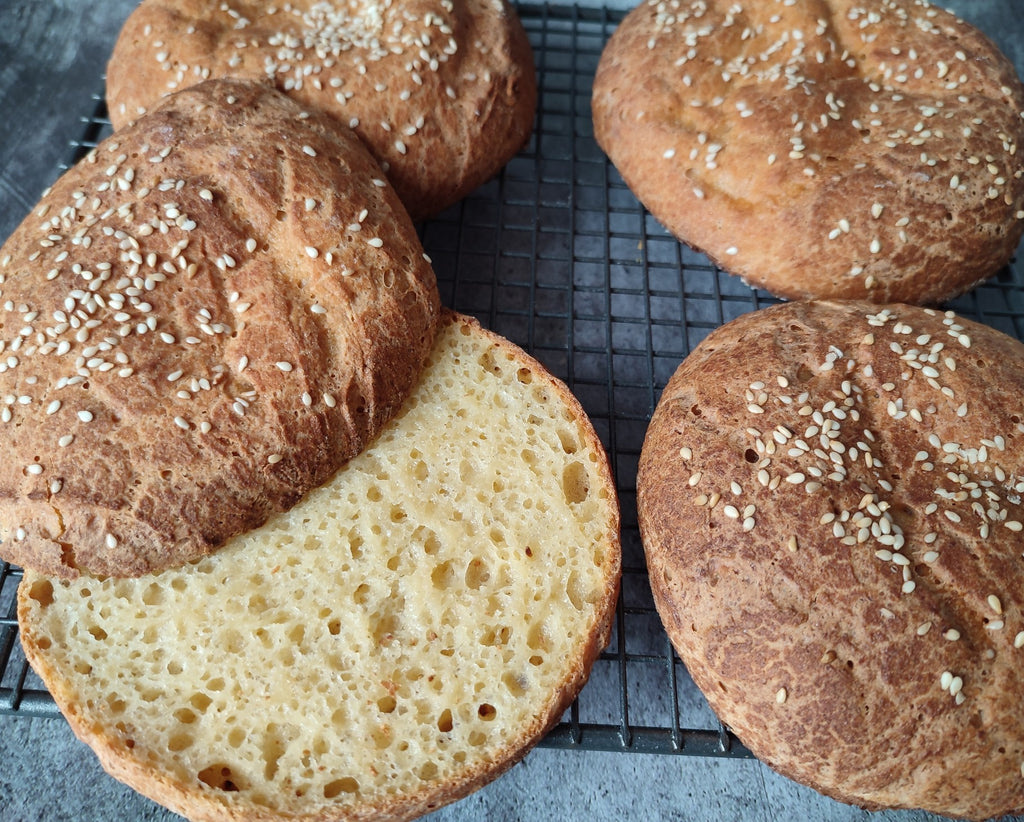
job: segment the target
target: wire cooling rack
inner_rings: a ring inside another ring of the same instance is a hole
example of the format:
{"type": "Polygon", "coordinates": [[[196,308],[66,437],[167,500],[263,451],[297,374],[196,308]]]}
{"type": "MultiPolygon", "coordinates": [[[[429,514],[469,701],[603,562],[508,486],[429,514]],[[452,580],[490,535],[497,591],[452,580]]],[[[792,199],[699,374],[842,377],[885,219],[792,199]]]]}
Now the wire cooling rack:
{"type": "MultiPolygon", "coordinates": [[[[595,665],[588,685],[542,746],[579,749],[742,757],[751,755],[714,716],[671,648],[653,605],[636,520],[635,474],[644,432],[660,392],[679,363],[710,330],[727,321],[775,301],[769,294],[747,287],[671,237],[639,204],[594,142],[590,109],[591,84],[602,48],[624,13],[587,7],[524,4],[518,7],[534,49],[538,72],[539,100],[535,131],[528,145],[498,177],[456,206],[421,226],[421,236],[437,273],[443,302],[523,346],[568,384],[588,412],[609,453],[617,479],[623,514],[623,583],[611,643],[595,665]]],[[[21,571],[4,564],[0,568],[0,713],[57,716],[53,700],[26,664],[17,637],[14,595],[21,571]]],[[[1024,275],[1014,262],[995,277],[949,307],[1024,340],[1024,275]]],[[[96,97],[68,156],[75,161],[111,131],[101,98],[96,97]]]]}

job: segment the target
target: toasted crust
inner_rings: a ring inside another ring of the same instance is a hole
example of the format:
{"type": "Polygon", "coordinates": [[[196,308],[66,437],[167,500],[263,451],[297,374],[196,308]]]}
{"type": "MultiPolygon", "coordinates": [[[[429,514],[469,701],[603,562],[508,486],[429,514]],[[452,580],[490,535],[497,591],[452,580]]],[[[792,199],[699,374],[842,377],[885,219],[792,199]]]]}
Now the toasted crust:
{"type": "Polygon", "coordinates": [[[1024,230],[1024,186],[1017,151],[1024,139],[1024,89],[1011,64],[981,32],[945,11],[916,0],[821,0],[784,4],[767,0],[647,1],[628,15],[607,44],[595,78],[593,104],[596,137],[634,193],[669,230],[751,284],[788,298],[853,298],[932,305],[960,293],[997,272],[1011,258],[1024,230]]]}
{"type": "Polygon", "coordinates": [[[743,316],[713,332],[681,365],[664,390],[643,447],[638,478],[639,520],[657,606],[674,645],[714,710],[759,757],[778,771],[840,800],[868,807],[920,808],[952,816],[987,818],[1024,809],[1024,668],[1024,566],[1021,561],[1024,481],[1024,344],[986,327],[939,312],[901,305],[810,302],[782,305],[743,316]]]}
{"type": "Polygon", "coordinates": [[[290,505],[365,447],[403,403],[431,346],[439,310],[436,282],[411,223],[378,167],[353,134],[265,86],[235,81],[211,81],[171,97],[156,111],[107,140],[60,179],[0,250],[8,355],[0,371],[0,394],[20,399],[3,411],[4,460],[0,466],[0,554],[8,560],[58,577],[89,573],[132,576],[193,560],[290,505]]]}
{"type": "Polygon", "coordinates": [[[517,14],[504,0],[411,0],[382,4],[372,0],[356,3],[296,1],[285,7],[259,2],[222,3],[216,0],[145,0],[126,21],[107,67],[107,104],[113,124],[119,128],[154,106],[161,96],[205,77],[232,76],[271,81],[280,90],[354,128],[380,163],[414,219],[437,213],[491,177],[527,142],[537,102],[532,50],[517,14]]]}
{"type": "Polygon", "coordinates": [[[608,460],[583,410],[565,387],[522,351],[463,317],[448,313],[423,378],[401,413],[370,448],[290,510],[197,564],[134,580],[51,580],[28,571],[19,588],[19,622],[24,650],[78,736],[93,747],[107,771],[150,797],[195,820],[312,820],[409,819],[465,795],[509,768],[556,722],[577,694],[610,634],[620,578],[619,511],[608,460]]]}

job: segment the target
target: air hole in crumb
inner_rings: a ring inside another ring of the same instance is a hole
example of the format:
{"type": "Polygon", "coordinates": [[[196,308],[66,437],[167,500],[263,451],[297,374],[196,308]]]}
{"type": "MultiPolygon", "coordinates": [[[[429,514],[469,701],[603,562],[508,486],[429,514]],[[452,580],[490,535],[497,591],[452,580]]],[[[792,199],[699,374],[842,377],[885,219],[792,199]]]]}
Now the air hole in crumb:
{"type": "Polygon", "coordinates": [[[178,733],[171,736],[168,741],[167,746],[170,751],[175,752],[183,751],[189,747],[194,743],[194,739],[191,734],[182,733],[178,733]]]}
{"type": "Polygon", "coordinates": [[[378,709],[383,713],[390,713],[394,711],[397,705],[396,699],[390,694],[379,699],[377,702],[378,709]]]}
{"type": "Polygon", "coordinates": [[[39,580],[31,584],[29,591],[29,597],[45,607],[50,605],[54,602],[53,589],[52,583],[47,580],[39,580]]]}
{"type": "Polygon", "coordinates": [[[438,720],[437,726],[440,731],[446,733],[450,732],[453,728],[453,720],[451,711],[449,709],[445,709],[438,720]]]}
{"type": "Polygon", "coordinates": [[[485,721],[492,721],[495,719],[497,712],[495,707],[487,703],[482,703],[478,709],[478,716],[485,721]]]}
{"type": "Polygon", "coordinates": [[[583,502],[587,499],[589,492],[589,483],[587,474],[584,464],[577,462],[572,462],[563,470],[562,485],[567,502],[571,504],[578,504],[583,502]]]}
{"type": "Polygon", "coordinates": [[[481,559],[475,558],[469,564],[466,570],[465,577],[465,582],[467,586],[473,589],[478,589],[491,578],[488,568],[481,559]]]}
{"type": "Polygon", "coordinates": [[[757,452],[753,449],[747,449],[744,454],[745,460],[749,463],[754,463],[758,462],[759,458],[757,452]]]}
{"type": "Polygon", "coordinates": [[[331,620],[327,624],[328,630],[331,635],[336,636],[340,633],[340,620],[336,618],[331,620]]]}
{"type": "Polygon", "coordinates": [[[507,673],[502,676],[502,681],[513,697],[521,697],[527,692],[529,685],[528,680],[521,675],[507,673]]]}
{"type": "Polygon", "coordinates": [[[93,637],[94,639],[102,641],[106,639],[108,635],[106,631],[100,627],[95,625],[93,626],[89,626],[88,631],[93,637]]]}
{"type": "Polygon", "coordinates": [[[451,586],[454,580],[454,572],[450,562],[445,562],[435,567],[431,574],[431,579],[434,587],[442,590],[451,586]]]}
{"type": "Polygon", "coordinates": [[[578,572],[572,571],[566,584],[566,593],[571,603],[576,610],[582,611],[587,597],[584,588],[584,584],[578,572]]]}
{"type": "Polygon", "coordinates": [[[231,770],[228,766],[217,763],[209,766],[199,771],[197,775],[199,780],[210,787],[228,792],[235,792],[240,789],[233,779],[233,775],[231,770]]]}
{"type": "Polygon", "coordinates": [[[344,793],[356,793],[359,789],[358,781],[350,777],[340,779],[331,781],[324,786],[323,792],[326,799],[333,799],[344,793]]]}
{"type": "Polygon", "coordinates": [[[436,534],[431,531],[423,541],[424,552],[429,555],[436,554],[440,548],[440,542],[436,534]]]}
{"type": "Polygon", "coordinates": [[[155,606],[161,604],[163,600],[163,589],[154,582],[147,587],[142,596],[143,603],[150,606],[155,606]]]}

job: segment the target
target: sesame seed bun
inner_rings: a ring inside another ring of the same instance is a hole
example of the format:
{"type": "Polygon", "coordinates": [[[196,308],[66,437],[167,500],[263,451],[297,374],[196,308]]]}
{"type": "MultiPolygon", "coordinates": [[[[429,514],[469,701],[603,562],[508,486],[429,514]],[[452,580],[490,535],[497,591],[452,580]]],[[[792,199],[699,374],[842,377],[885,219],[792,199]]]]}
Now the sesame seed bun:
{"type": "Polygon", "coordinates": [[[365,447],[402,404],[430,350],[439,310],[435,279],[410,221],[377,165],[353,134],[266,86],[236,81],[211,81],[168,98],[157,110],[106,140],[58,181],[0,250],[4,319],[0,425],[5,457],[0,466],[0,554],[7,560],[58,577],[82,572],[130,577],[196,559],[290,505],[365,447]]]}
{"type": "Polygon", "coordinates": [[[584,411],[565,386],[521,350],[467,318],[446,312],[430,359],[403,410],[372,445],[294,507],[199,562],[138,579],[53,581],[29,571],[19,585],[19,624],[26,653],[79,737],[90,744],[109,773],[192,820],[326,821],[411,819],[467,794],[510,768],[556,723],[579,691],[612,630],[621,566],[618,501],[608,459],[584,411]]]}
{"type": "Polygon", "coordinates": [[[783,3],[766,0],[646,0],[628,15],[605,46],[594,82],[593,111],[596,138],[636,196],[679,239],[707,253],[717,266],[785,298],[850,298],[932,305],[965,291],[996,272],[1010,259],[1024,232],[1024,183],[1018,150],[1024,140],[1024,89],[1012,65],[981,32],[941,9],[916,0],[847,0],[783,3]]]}
{"type": "Polygon", "coordinates": [[[716,713],[758,757],[783,774],[837,799],[871,808],[919,808],[951,816],[986,818],[1024,810],[1024,559],[1024,407],[1024,344],[985,326],[929,309],[858,302],[788,303],[743,316],[711,333],[678,368],[660,399],[642,450],[638,480],[639,522],[658,611],[679,654],[716,713]]]}
{"type": "Polygon", "coordinates": [[[409,0],[347,3],[298,0],[282,5],[248,1],[226,4],[216,0],[145,0],[126,20],[107,67],[107,106],[116,128],[135,120],[167,94],[208,77],[232,76],[267,81],[306,106],[315,106],[357,132],[381,164],[414,220],[439,212],[496,174],[529,138],[537,99],[532,49],[514,8],[503,0],[409,0]]]}

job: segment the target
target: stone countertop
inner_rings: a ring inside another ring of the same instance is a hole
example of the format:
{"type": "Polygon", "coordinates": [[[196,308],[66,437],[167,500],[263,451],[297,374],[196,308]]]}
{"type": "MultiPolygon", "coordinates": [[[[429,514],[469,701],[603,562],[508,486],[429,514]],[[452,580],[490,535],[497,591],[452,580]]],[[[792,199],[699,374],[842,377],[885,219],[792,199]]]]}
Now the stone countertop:
{"type": "MultiPolygon", "coordinates": [[[[938,819],[922,812],[887,812],[872,814],[828,800],[773,773],[757,761],[537,748],[507,774],[475,794],[432,815],[437,822],[464,822],[468,820],[577,820],[630,819],[659,820],[840,820],[873,819],[900,822],[938,819]]],[[[91,113],[105,63],[118,30],[137,0],[0,0],[0,109],[7,113],[0,121],[0,239],[9,235],[56,176],[59,163],[69,160],[70,140],[82,132],[82,118],[91,113]]],[[[89,749],[75,740],[64,720],[0,715],[0,822],[79,820],[170,820],[179,818],[105,775],[89,749]]],[[[987,32],[1024,74],[1024,0],[950,0],[946,4],[987,32]]],[[[611,0],[610,7],[627,8],[633,3],[611,0]]]]}

